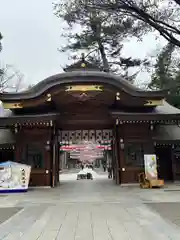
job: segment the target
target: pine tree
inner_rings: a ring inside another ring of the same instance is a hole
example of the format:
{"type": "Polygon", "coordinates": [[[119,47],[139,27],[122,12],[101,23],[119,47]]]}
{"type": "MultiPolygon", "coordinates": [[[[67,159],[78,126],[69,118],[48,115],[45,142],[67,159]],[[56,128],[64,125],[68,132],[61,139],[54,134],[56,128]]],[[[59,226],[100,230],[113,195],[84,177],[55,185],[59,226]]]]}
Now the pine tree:
{"type": "Polygon", "coordinates": [[[172,55],[175,49],[175,45],[168,43],[162,50],[158,56],[156,62],[155,67],[155,71],[152,75],[151,79],[151,83],[149,85],[150,88],[155,89],[161,89],[171,87],[174,79],[174,70],[172,64],[171,66],[172,60],[172,55]]]}
{"type": "Polygon", "coordinates": [[[69,27],[68,27],[63,35],[70,42],[65,46],[58,49],[62,52],[70,51],[77,54],[78,51],[82,51],[87,53],[87,60],[98,65],[100,69],[102,69],[107,72],[111,71],[127,75],[128,68],[140,66],[143,64],[147,64],[147,60],[133,59],[129,57],[125,58],[121,57],[121,51],[123,47],[123,41],[135,35],[140,36],[142,32],[141,26],[135,24],[131,17],[127,17],[122,15],[122,19],[117,23],[116,17],[109,13],[100,10],[96,10],[88,7],[88,5],[92,4],[94,0],[72,0],[62,4],[55,4],[54,7],[55,13],[58,18],[65,20],[69,27]],[[74,32],[74,27],[80,26],[80,31],[74,32]]]}
{"type": "Polygon", "coordinates": [[[125,16],[131,16],[137,23],[141,23],[147,31],[155,31],[159,33],[159,36],[161,36],[169,42],[176,46],[180,47],[180,37],[179,39],[180,33],[179,25],[180,17],[180,0],[168,0],[164,1],[158,0],[154,1],[144,0],[133,0],[135,1],[127,0],[95,0],[90,6],[91,8],[104,10],[102,11],[106,12],[110,12],[116,16],[117,22],[121,21],[122,13],[125,16]]]}
{"type": "Polygon", "coordinates": [[[171,104],[176,107],[180,108],[180,78],[179,61],[179,57],[178,59],[174,59],[174,51],[176,51],[176,46],[169,42],[162,50],[158,56],[157,59],[155,66],[155,70],[151,78],[151,82],[149,85],[150,88],[155,90],[162,89],[169,89],[169,94],[166,100],[171,104]]]}

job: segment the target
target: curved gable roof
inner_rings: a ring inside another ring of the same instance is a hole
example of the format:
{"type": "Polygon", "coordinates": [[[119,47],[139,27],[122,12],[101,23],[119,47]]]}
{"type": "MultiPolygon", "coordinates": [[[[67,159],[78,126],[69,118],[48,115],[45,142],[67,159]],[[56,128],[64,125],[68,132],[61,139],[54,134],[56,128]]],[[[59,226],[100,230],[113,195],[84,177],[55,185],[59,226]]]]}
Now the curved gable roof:
{"type": "Polygon", "coordinates": [[[109,84],[115,87],[116,87],[132,96],[139,97],[161,97],[163,98],[167,93],[167,91],[145,91],[132,85],[121,77],[114,74],[106,73],[107,72],[91,71],[72,71],[74,72],[69,72],[57,74],[49,77],[40,82],[34,86],[30,89],[29,90],[18,93],[1,93],[0,96],[0,100],[11,100],[28,99],[37,97],[52,87],[58,85],[62,84],[83,83],[92,83],[90,82],[101,84],[109,84]]]}

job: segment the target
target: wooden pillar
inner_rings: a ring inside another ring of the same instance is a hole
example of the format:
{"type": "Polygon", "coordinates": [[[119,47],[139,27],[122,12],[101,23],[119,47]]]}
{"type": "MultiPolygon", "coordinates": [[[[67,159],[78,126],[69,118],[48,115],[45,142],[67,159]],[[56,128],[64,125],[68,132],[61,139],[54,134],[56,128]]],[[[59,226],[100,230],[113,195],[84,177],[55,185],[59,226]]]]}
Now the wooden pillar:
{"type": "Polygon", "coordinates": [[[116,161],[116,184],[120,184],[120,178],[121,180],[120,175],[120,170],[119,172],[120,166],[120,162],[119,147],[119,137],[118,130],[118,126],[116,126],[115,129],[115,140],[116,138],[115,143],[115,153],[116,159],[115,157],[116,161]]]}
{"type": "Polygon", "coordinates": [[[120,121],[116,120],[116,124],[114,128],[114,147],[115,163],[115,176],[116,184],[121,184],[121,161],[123,158],[123,156],[120,149],[120,141],[119,126],[119,122],[120,121]]]}
{"type": "Polygon", "coordinates": [[[118,130],[119,145],[118,149],[119,157],[119,172],[120,180],[120,184],[123,183],[124,183],[124,179],[126,168],[125,151],[125,146],[124,131],[124,127],[122,123],[119,123],[118,125],[117,132],[118,130]]]}
{"type": "Polygon", "coordinates": [[[59,147],[58,136],[56,138],[56,157],[57,155],[56,160],[56,167],[57,171],[56,169],[57,179],[57,183],[59,183],[60,178],[59,177],[60,163],[60,151],[59,147]]]}
{"type": "Polygon", "coordinates": [[[174,183],[176,176],[175,177],[176,173],[175,175],[176,169],[175,163],[174,152],[174,145],[175,144],[171,145],[171,156],[172,170],[172,180],[174,183]]]}
{"type": "Polygon", "coordinates": [[[52,162],[52,187],[58,186],[57,185],[59,181],[59,149],[58,138],[56,126],[57,125],[53,124],[51,135],[51,139],[52,145],[51,143],[52,151],[52,160],[51,158],[52,162]]]}
{"type": "Polygon", "coordinates": [[[117,127],[118,137],[118,152],[119,156],[118,154],[119,160],[118,158],[119,168],[119,177],[120,179],[119,184],[123,183],[123,172],[126,170],[125,165],[126,165],[125,160],[125,154],[124,150],[125,146],[124,139],[123,124],[121,124],[119,123],[117,127]]]}
{"type": "Polygon", "coordinates": [[[57,143],[56,132],[56,127],[54,123],[51,129],[51,142],[52,160],[51,158],[52,165],[51,163],[52,169],[52,187],[55,187],[57,184],[57,145],[56,141],[57,143]]]}
{"type": "Polygon", "coordinates": [[[113,180],[117,179],[116,178],[115,173],[115,138],[113,134],[113,140],[111,144],[112,152],[112,164],[113,176],[113,180]]]}
{"type": "Polygon", "coordinates": [[[53,140],[52,147],[52,187],[55,187],[56,183],[56,158],[55,149],[56,151],[55,147],[55,143],[53,140]]]}
{"type": "Polygon", "coordinates": [[[179,161],[180,163],[180,150],[179,146],[176,146],[176,148],[173,144],[172,146],[172,152],[171,156],[172,166],[172,171],[173,181],[179,181],[180,179],[180,166],[179,161]]]}
{"type": "Polygon", "coordinates": [[[51,151],[49,141],[47,141],[42,147],[43,150],[44,148],[43,152],[44,150],[44,154],[45,170],[45,181],[44,185],[47,186],[51,186],[52,182],[51,181],[51,151]]]}
{"type": "Polygon", "coordinates": [[[60,152],[58,138],[57,133],[56,131],[55,142],[56,150],[55,148],[56,153],[55,153],[56,155],[55,159],[56,165],[56,186],[59,182],[59,162],[60,152]]]}

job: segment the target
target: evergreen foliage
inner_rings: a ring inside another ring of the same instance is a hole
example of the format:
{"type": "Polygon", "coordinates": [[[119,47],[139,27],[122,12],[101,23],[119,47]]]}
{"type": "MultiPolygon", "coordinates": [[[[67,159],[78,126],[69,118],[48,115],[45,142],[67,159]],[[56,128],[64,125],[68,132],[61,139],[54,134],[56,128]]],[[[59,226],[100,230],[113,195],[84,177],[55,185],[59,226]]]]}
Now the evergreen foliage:
{"type": "Polygon", "coordinates": [[[78,51],[86,52],[86,60],[92,63],[97,65],[101,69],[108,72],[110,71],[115,72],[127,77],[129,68],[139,67],[143,65],[148,65],[147,59],[142,60],[129,57],[124,58],[122,55],[123,41],[127,40],[135,36],[139,37],[143,34],[144,30],[141,25],[136,23],[132,17],[122,16],[119,22],[117,22],[116,16],[104,11],[90,8],[87,6],[93,4],[94,0],[71,0],[64,3],[58,3],[54,4],[54,10],[57,17],[63,20],[65,20],[68,25],[68,27],[63,35],[68,41],[67,45],[59,49],[59,51],[64,52],[69,51],[77,55],[78,51]],[[75,32],[75,28],[79,29],[75,32]]]}
{"type": "Polygon", "coordinates": [[[109,12],[116,16],[117,22],[121,22],[121,15],[124,14],[124,16],[131,17],[139,24],[143,24],[146,31],[155,31],[159,32],[159,35],[166,39],[169,42],[176,46],[180,47],[180,24],[179,26],[180,18],[180,0],[167,0],[165,1],[159,0],[105,0],[97,0],[92,3],[89,7],[96,9],[100,9],[105,12],[109,12]]]}
{"type": "Polygon", "coordinates": [[[175,60],[174,52],[176,51],[176,47],[170,41],[162,50],[158,56],[157,59],[155,66],[155,70],[151,78],[151,82],[148,87],[154,90],[163,89],[170,89],[169,93],[170,93],[167,99],[169,103],[179,108],[180,108],[180,75],[179,62],[179,58],[175,60]]]}

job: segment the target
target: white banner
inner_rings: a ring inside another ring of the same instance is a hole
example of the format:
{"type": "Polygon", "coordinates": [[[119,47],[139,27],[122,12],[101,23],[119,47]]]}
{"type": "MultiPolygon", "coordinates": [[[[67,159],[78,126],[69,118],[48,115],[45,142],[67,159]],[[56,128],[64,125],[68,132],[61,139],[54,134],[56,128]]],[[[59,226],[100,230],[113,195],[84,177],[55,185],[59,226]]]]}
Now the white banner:
{"type": "Polygon", "coordinates": [[[31,167],[27,165],[9,161],[0,164],[0,192],[4,192],[8,191],[10,192],[17,191],[26,191],[28,188],[30,178],[31,168],[31,167]]]}
{"type": "Polygon", "coordinates": [[[143,156],[145,157],[144,158],[145,172],[146,178],[150,180],[156,179],[158,178],[157,169],[157,164],[156,155],[154,154],[147,154],[143,156]]]}

